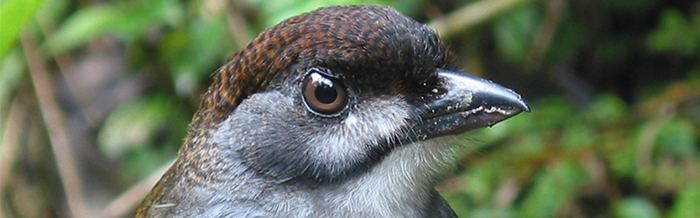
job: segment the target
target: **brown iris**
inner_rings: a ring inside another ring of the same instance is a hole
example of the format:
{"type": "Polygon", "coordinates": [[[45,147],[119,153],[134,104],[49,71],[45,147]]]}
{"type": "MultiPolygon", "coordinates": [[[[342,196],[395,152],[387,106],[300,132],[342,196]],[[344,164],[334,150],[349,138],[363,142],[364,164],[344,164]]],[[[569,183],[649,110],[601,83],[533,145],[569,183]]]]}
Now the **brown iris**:
{"type": "Polygon", "coordinates": [[[333,78],[322,73],[316,69],[312,69],[310,74],[304,79],[303,97],[306,104],[313,112],[324,115],[331,115],[337,113],[345,107],[347,100],[347,95],[344,87],[340,82],[333,78]]]}

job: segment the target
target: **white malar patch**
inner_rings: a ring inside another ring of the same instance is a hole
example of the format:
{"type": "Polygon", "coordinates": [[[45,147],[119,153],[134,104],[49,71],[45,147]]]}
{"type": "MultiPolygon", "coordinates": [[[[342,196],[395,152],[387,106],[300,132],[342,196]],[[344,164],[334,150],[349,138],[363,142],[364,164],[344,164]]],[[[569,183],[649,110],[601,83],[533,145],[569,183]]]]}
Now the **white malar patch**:
{"type": "MultiPolygon", "coordinates": [[[[435,183],[454,162],[453,146],[443,137],[435,139],[398,145],[395,149],[368,172],[357,178],[332,187],[324,187],[318,192],[324,194],[329,204],[339,207],[334,211],[345,211],[351,214],[360,214],[376,217],[410,217],[418,215],[418,211],[423,209],[430,200],[432,190],[435,183]]],[[[362,113],[350,113],[342,125],[331,127],[326,133],[314,139],[311,143],[317,143],[319,149],[334,160],[338,167],[342,167],[354,156],[366,155],[368,149],[359,145],[369,145],[376,144],[379,140],[390,139],[397,134],[413,134],[409,132],[401,132],[409,119],[408,105],[397,105],[396,102],[405,102],[394,99],[363,104],[372,107],[359,109],[362,113]]]]}
{"type": "Polygon", "coordinates": [[[406,124],[408,117],[408,105],[395,104],[398,102],[404,102],[396,99],[386,99],[373,102],[364,103],[365,107],[356,108],[356,110],[350,112],[340,125],[331,126],[324,132],[309,140],[308,143],[313,145],[314,153],[319,157],[323,157],[322,161],[326,161],[330,165],[338,169],[344,169],[352,164],[351,160],[358,160],[358,157],[367,155],[368,150],[367,145],[377,145],[381,140],[393,138],[406,124]]]}
{"type": "Polygon", "coordinates": [[[383,160],[369,172],[358,178],[344,183],[336,187],[331,187],[322,192],[328,193],[327,199],[333,203],[329,205],[340,205],[339,211],[346,211],[359,214],[368,213],[372,216],[381,217],[413,217],[419,214],[419,210],[426,208],[424,204],[430,201],[431,192],[435,183],[454,163],[454,148],[442,138],[408,144],[395,149],[383,160]]]}

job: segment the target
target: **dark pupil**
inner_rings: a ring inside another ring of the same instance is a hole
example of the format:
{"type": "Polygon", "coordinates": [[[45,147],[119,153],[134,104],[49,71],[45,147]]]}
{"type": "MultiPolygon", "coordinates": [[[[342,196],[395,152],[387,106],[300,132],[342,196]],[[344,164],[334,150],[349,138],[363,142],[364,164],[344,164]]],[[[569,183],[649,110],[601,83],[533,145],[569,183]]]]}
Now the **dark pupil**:
{"type": "Polygon", "coordinates": [[[327,79],[322,79],[318,81],[317,82],[317,86],[314,92],[315,95],[318,101],[324,104],[328,104],[332,103],[336,100],[337,96],[337,92],[332,81],[327,79]]]}

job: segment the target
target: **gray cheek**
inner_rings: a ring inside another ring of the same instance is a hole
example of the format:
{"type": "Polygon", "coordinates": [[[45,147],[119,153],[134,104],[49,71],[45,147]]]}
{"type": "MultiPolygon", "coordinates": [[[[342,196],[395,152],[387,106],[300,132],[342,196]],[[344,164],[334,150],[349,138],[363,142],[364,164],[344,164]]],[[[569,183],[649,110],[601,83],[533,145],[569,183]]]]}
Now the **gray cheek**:
{"type": "Polygon", "coordinates": [[[302,115],[294,107],[293,100],[278,92],[266,92],[252,95],[241,104],[222,124],[216,135],[220,146],[226,146],[236,151],[247,165],[259,172],[270,175],[281,180],[288,179],[295,176],[301,172],[304,160],[306,147],[302,140],[304,136],[304,129],[296,127],[294,120],[303,120],[302,115]]]}
{"type": "Polygon", "coordinates": [[[367,168],[371,159],[376,158],[380,152],[389,152],[390,150],[377,148],[381,141],[393,138],[398,134],[407,134],[401,131],[408,116],[407,107],[400,98],[384,99],[375,99],[350,108],[342,119],[334,120],[322,120],[309,114],[294,98],[275,91],[253,94],[244,101],[222,124],[216,135],[218,143],[238,152],[241,158],[249,167],[280,180],[287,180],[301,176],[316,179],[327,180],[353,173],[360,168],[367,168]]]}

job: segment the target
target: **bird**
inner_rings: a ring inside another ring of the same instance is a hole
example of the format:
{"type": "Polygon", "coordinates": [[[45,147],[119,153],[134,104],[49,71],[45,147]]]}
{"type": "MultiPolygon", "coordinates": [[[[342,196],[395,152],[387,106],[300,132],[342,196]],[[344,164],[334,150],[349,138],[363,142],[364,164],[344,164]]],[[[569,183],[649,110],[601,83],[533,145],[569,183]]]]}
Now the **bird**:
{"type": "Polygon", "coordinates": [[[320,8],[288,19],[264,31],[236,53],[211,76],[212,83],[202,96],[199,108],[194,115],[176,160],[152,189],[136,212],[136,217],[456,217],[455,213],[434,187],[456,162],[454,135],[495,124],[530,109],[521,96],[508,88],[464,72],[433,29],[384,6],[365,6],[359,5],[320,8]]]}

